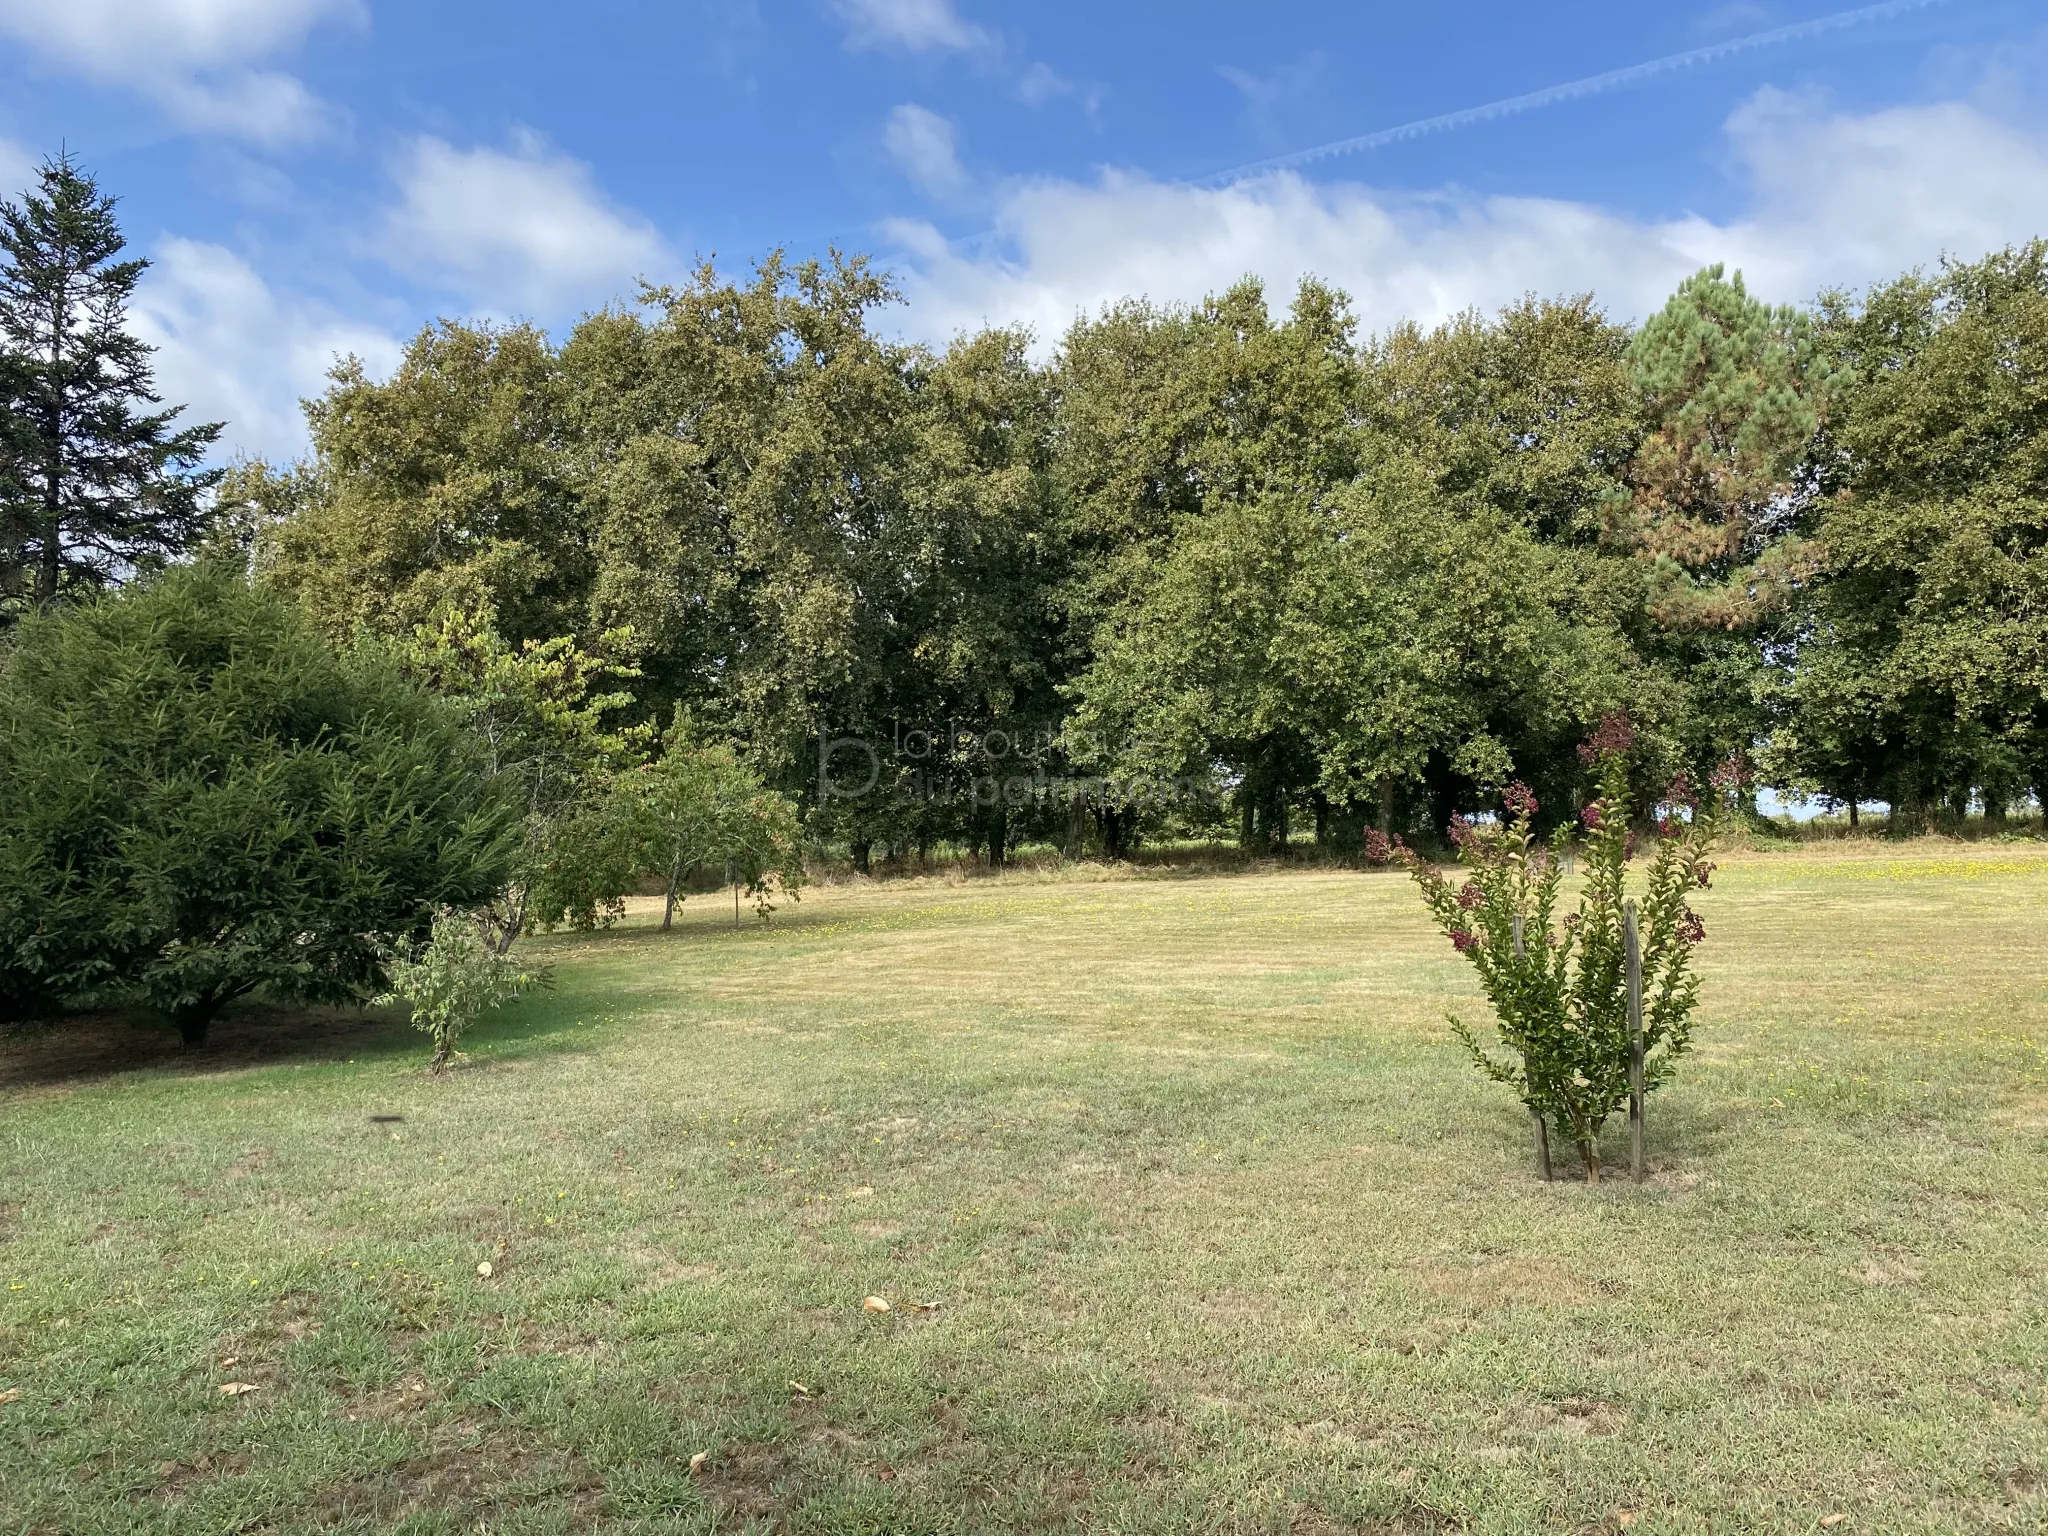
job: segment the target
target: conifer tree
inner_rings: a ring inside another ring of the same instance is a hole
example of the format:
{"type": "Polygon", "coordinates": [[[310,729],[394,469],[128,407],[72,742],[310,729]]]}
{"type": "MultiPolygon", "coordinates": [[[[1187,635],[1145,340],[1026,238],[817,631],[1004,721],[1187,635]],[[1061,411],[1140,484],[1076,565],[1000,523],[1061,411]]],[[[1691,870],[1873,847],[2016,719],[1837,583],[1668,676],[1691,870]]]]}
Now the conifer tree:
{"type": "Polygon", "coordinates": [[[115,217],[115,202],[65,154],[43,164],[39,191],[0,205],[0,456],[0,618],[25,606],[46,606],[70,591],[95,589],[190,548],[204,527],[206,491],[218,475],[199,466],[221,430],[220,424],[173,426],[181,408],[157,409],[150,347],[128,330],[125,311],[147,262],[118,259],[126,246],[115,217]]]}

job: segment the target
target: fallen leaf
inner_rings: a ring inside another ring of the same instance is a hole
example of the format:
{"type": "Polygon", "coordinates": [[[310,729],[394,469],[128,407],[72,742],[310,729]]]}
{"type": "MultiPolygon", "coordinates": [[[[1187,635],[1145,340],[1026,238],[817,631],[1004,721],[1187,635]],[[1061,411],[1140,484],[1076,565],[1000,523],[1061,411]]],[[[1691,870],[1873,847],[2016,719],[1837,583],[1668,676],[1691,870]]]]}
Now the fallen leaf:
{"type": "Polygon", "coordinates": [[[936,1301],[910,1304],[907,1310],[918,1313],[928,1313],[938,1310],[944,1303],[936,1301]]]}
{"type": "Polygon", "coordinates": [[[483,1278],[490,1278],[493,1272],[493,1267],[489,1261],[482,1261],[476,1267],[476,1273],[483,1278]]]}
{"type": "Polygon", "coordinates": [[[239,1363],[239,1357],[235,1356],[229,1356],[219,1361],[219,1368],[224,1369],[231,1368],[239,1363]]]}
{"type": "Polygon", "coordinates": [[[244,1382],[232,1382],[222,1384],[218,1389],[220,1394],[226,1396],[237,1396],[260,1390],[259,1384],[244,1382]]]}
{"type": "Polygon", "coordinates": [[[863,1186],[845,1191],[846,1197],[861,1197],[873,1195],[874,1191],[871,1186],[863,1186]]]}
{"type": "Polygon", "coordinates": [[[787,1384],[792,1390],[805,1397],[811,1397],[811,1388],[800,1382],[792,1379],[787,1384]]]}
{"type": "Polygon", "coordinates": [[[710,1455],[709,1451],[700,1451],[693,1454],[689,1460],[688,1469],[690,1475],[697,1475],[709,1460],[710,1455]]]}
{"type": "Polygon", "coordinates": [[[1640,1517],[1635,1511],[1627,1509],[1616,1510],[1613,1517],[1614,1523],[1618,1529],[1629,1529],[1638,1523],[1640,1517]]]}
{"type": "Polygon", "coordinates": [[[21,1394],[19,1388],[13,1388],[0,1393],[0,1404],[10,1403],[18,1400],[21,1394]]]}
{"type": "Polygon", "coordinates": [[[1847,1520],[1848,1516],[1844,1513],[1836,1512],[1823,1517],[1818,1524],[1823,1528],[1830,1528],[1847,1520]]]}
{"type": "Polygon", "coordinates": [[[874,1295],[869,1295],[863,1300],[863,1310],[874,1313],[886,1313],[891,1310],[890,1303],[881,1297],[874,1295]]]}

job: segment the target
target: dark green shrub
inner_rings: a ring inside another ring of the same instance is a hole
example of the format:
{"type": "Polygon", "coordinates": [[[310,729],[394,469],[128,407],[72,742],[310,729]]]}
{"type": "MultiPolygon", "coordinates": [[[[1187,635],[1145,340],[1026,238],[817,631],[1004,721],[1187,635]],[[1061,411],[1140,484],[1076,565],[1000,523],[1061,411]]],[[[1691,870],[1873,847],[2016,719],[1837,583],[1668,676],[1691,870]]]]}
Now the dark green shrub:
{"type": "Polygon", "coordinates": [[[233,570],[182,568],[124,593],[28,619],[0,676],[0,1004],[19,1014],[78,1004],[141,1004],[168,1015],[195,1044],[224,1003],[259,988],[280,999],[336,1002],[383,990],[381,953],[426,929],[438,908],[480,906],[505,884],[517,838],[518,810],[487,784],[472,737],[451,709],[402,677],[392,659],[367,650],[338,655],[310,630],[289,600],[252,588],[233,570]]]}

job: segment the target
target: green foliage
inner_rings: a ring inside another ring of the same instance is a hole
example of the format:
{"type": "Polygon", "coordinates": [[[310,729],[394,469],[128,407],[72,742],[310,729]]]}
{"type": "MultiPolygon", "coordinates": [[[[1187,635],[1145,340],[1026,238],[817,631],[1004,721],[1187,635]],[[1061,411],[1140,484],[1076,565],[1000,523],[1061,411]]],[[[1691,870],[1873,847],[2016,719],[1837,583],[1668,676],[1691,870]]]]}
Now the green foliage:
{"type": "Polygon", "coordinates": [[[218,424],[174,428],[180,409],[156,410],[149,348],[126,329],[126,306],[148,262],[117,259],[125,246],[110,197],[66,155],[47,161],[38,175],[40,191],[0,205],[0,624],[30,605],[48,605],[64,595],[88,592],[185,551],[198,541],[208,521],[204,494],[219,475],[197,467],[222,430],[218,424]]]}
{"type": "Polygon", "coordinates": [[[666,880],[663,928],[669,930],[684,884],[700,869],[721,869],[726,883],[744,888],[753,898],[764,921],[772,912],[771,891],[778,887],[794,900],[803,882],[802,837],[795,803],[764,785],[728,745],[697,743],[689,721],[680,712],[661,756],[622,782],[621,818],[628,828],[638,866],[666,880]]]}
{"type": "MultiPolygon", "coordinates": [[[[1475,967],[1512,1060],[1493,1057],[1466,1023],[1453,1016],[1450,1024],[1485,1074],[1516,1089],[1525,1104],[1578,1149],[1590,1179],[1599,1177],[1598,1136],[1606,1120],[1628,1100],[1631,1053],[1623,941],[1627,873],[1637,835],[1630,828],[1629,753],[1634,738],[1624,716],[1610,716],[1587,746],[1601,792],[1584,810],[1584,887],[1576,910],[1556,921],[1569,827],[1543,847],[1533,829],[1539,802],[1523,785],[1512,785],[1503,796],[1504,815],[1490,824],[1459,823],[1453,831],[1468,878],[1456,887],[1421,858],[1403,850],[1407,864],[1437,925],[1475,967]]],[[[1668,1080],[1689,1043],[1699,984],[1690,959],[1706,930],[1686,898],[1709,883],[1716,808],[1698,806],[1682,779],[1667,792],[1639,915],[1646,1089],[1668,1080]]]]}
{"type": "Polygon", "coordinates": [[[337,365],[326,393],[307,405],[315,468],[304,477],[298,514],[268,530],[258,556],[269,580],[296,594],[330,633],[346,636],[360,625],[396,636],[428,622],[445,606],[491,613],[513,643],[581,632],[583,590],[589,579],[587,545],[561,457],[563,433],[558,363],[543,334],[529,327],[500,328],[442,323],[416,336],[390,380],[374,383],[356,358],[337,365]]]}
{"type": "Polygon", "coordinates": [[[439,1072],[453,1056],[460,1037],[482,1016],[548,979],[545,972],[529,972],[500,951],[494,938],[475,914],[447,909],[435,915],[426,942],[390,951],[383,964],[389,979],[389,991],[374,1000],[381,1006],[403,1001],[410,1006],[413,1024],[433,1040],[432,1070],[439,1072]]]}
{"type": "MultiPolygon", "coordinates": [[[[1701,271],[1633,333],[1581,295],[1359,339],[1344,295],[1307,281],[1283,314],[1249,281],[1189,308],[1122,302],[1076,322],[1041,366],[1021,333],[989,329],[938,351],[886,339],[890,283],[861,259],[765,263],[738,279],[711,268],[586,318],[559,347],[535,330],[443,324],[421,335],[387,382],[345,366],[313,410],[314,460],[286,471],[245,465],[222,488],[223,543],[251,545],[255,569],[301,596],[329,632],[407,635],[448,606],[487,616],[511,655],[530,642],[635,676],[633,702],[606,707],[599,734],[684,707],[763,780],[797,801],[807,835],[867,861],[950,840],[998,865],[1022,836],[1080,848],[1087,813],[1112,856],[1147,827],[1217,825],[1221,811],[1148,804],[1160,777],[1229,792],[1247,846],[1280,849],[1312,818],[1318,840],[1354,847],[1365,826],[1432,836],[1518,778],[1549,799],[1573,792],[1575,738],[1606,711],[1626,708],[1643,736],[1634,789],[1756,749],[1787,786],[1955,812],[1976,796],[1998,809],[2041,781],[2048,758],[2048,648],[2033,635],[2039,256],[2008,256],[1805,313],[1763,303],[1720,267],[1701,271]],[[868,796],[834,796],[814,777],[822,741],[958,733],[1055,742],[1029,766],[1027,794],[967,792],[987,766],[971,750],[888,764],[868,796]],[[1046,784],[1106,785],[1064,800],[1046,784]]],[[[635,858],[604,785],[636,756],[582,743],[562,803],[536,818],[525,923],[604,921],[635,858]]]]}
{"type": "Polygon", "coordinates": [[[1825,335],[1840,368],[1854,379],[1833,430],[1831,472],[1854,493],[1831,501],[1818,531],[1827,556],[1808,631],[1784,686],[1778,746],[1783,766],[1805,784],[1838,799],[1879,795],[1900,808],[1899,826],[1965,811],[1974,788],[1994,815],[2026,789],[2048,790],[2048,459],[2048,243],[2036,243],[1881,286],[1858,302],[1836,295],[1824,305],[1825,335]]]}
{"type": "MultiPolygon", "coordinates": [[[[523,932],[564,922],[584,928],[616,917],[633,871],[606,816],[613,775],[637,760],[646,731],[610,729],[607,716],[633,703],[626,690],[597,691],[605,679],[630,679],[633,670],[584,651],[568,638],[510,644],[479,614],[448,605],[392,649],[404,672],[452,703],[478,739],[485,773],[523,813],[523,838],[509,881],[485,913],[501,953],[523,932]]],[[[625,637],[610,634],[603,639],[616,648],[625,637]]]]}
{"type": "Polygon", "coordinates": [[[1661,623],[1678,630],[1737,629],[1755,625],[1782,607],[1795,583],[1811,570],[1815,554],[1800,536],[1805,504],[1798,475],[1827,411],[1832,370],[1808,316],[1789,307],[1773,308],[1749,296],[1739,273],[1729,278],[1717,264],[1684,281],[1662,311],[1648,319],[1629,345],[1629,364],[1653,429],[1637,449],[1627,473],[1632,496],[1621,527],[1656,564],[1652,611],[1661,623]]]}
{"type": "Polygon", "coordinates": [[[286,601],[217,564],[179,569],[119,594],[28,619],[0,678],[0,992],[17,1012],[75,1003],[137,1003],[169,1015],[195,1041],[224,1003],[259,988],[280,999],[329,1002],[360,998],[381,987],[380,949],[423,927],[437,907],[487,902],[513,871],[519,810],[498,792],[463,721],[373,649],[336,654],[286,601]]]}

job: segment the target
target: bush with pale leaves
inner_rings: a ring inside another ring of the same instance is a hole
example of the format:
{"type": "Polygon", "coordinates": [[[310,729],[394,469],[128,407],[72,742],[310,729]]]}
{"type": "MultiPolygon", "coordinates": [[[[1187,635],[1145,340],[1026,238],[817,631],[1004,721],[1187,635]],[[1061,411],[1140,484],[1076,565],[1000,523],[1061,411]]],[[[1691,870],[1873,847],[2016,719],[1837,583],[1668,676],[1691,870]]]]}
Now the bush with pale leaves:
{"type": "Polygon", "coordinates": [[[439,1072],[453,1056],[458,1040],[482,1015],[548,980],[544,972],[528,972],[491,942],[475,914],[445,910],[436,916],[426,943],[388,956],[384,965],[391,982],[390,991],[376,1001],[383,1005],[403,1001],[411,1005],[413,1025],[433,1037],[432,1069],[439,1072]]]}

